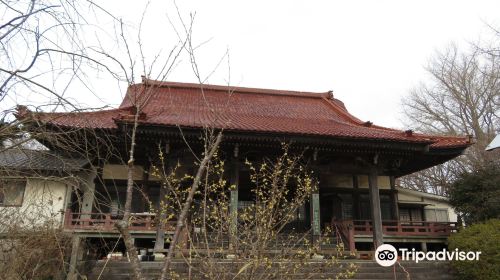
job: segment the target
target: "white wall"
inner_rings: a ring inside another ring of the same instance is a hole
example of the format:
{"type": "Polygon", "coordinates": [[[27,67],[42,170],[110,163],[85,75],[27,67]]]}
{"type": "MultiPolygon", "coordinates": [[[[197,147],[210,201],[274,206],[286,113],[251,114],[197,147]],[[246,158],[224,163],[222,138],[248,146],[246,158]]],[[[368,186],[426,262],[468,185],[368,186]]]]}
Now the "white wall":
{"type": "Polygon", "coordinates": [[[0,206],[0,226],[4,229],[14,223],[25,226],[40,225],[46,222],[50,222],[59,227],[63,221],[64,217],[63,211],[65,210],[67,195],[70,190],[65,182],[35,178],[27,178],[24,194],[22,206],[0,206]]]}

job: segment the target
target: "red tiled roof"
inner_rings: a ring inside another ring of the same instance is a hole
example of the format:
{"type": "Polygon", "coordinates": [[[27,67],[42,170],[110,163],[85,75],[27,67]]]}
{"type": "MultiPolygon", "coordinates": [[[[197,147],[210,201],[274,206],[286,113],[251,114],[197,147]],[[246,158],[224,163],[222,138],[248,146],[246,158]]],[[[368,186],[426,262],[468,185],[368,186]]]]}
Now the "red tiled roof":
{"type": "Polygon", "coordinates": [[[124,99],[118,109],[76,113],[34,113],[38,120],[60,126],[98,128],[117,128],[117,122],[131,120],[133,103],[139,105],[143,114],[140,119],[140,123],[153,125],[191,127],[195,128],[206,127],[214,127],[237,131],[260,132],[361,139],[421,143],[430,143],[432,148],[465,147],[471,144],[467,137],[439,137],[419,134],[381,127],[361,121],[349,113],[341,101],[333,98],[329,92],[318,93],[205,85],[144,80],[143,83],[130,86],[124,99]]]}
{"type": "MultiPolygon", "coordinates": [[[[115,120],[121,114],[131,112],[126,108],[119,108],[117,109],[105,110],[89,112],[54,113],[34,112],[29,112],[34,118],[40,122],[62,127],[83,128],[91,128],[112,129],[117,128],[115,120]]],[[[19,112],[19,107],[18,110],[18,117],[25,117],[28,112],[24,114],[19,112]]]]}

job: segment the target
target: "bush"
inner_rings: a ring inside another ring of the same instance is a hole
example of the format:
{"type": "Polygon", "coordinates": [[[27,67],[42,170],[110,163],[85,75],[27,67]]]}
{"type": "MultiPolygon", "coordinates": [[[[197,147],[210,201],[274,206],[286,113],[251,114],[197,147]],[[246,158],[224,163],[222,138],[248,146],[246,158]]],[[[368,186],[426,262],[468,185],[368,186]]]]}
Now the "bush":
{"type": "Polygon", "coordinates": [[[8,229],[0,240],[0,279],[41,279],[45,280],[52,279],[64,279],[65,272],[71,249],[71,240],[70,236],[64,233],[60,229],[55,228],[51,225],[44,225],[26,229],[12,227],[8,229]]]}
{"type": "Polygon", "coordinates": [[[458,279],[468,279],[487,280],[500,279],[500,219],[492,219],[485,222],[472,225],[449,237],[449,244],[450,250],[458,249],[461,251],[481,251],[479,261],[453,261],[452,266],[457,273],[458,279]]]}
{"type": "Polygon", "coordinates": [[[497,164],[490,164],[472,172],[461,174],[459,178],[454,182],[449,194],[450,202],[457,212],[461,213],[462,217],[467,224],[472,224],[486,221],[490,219],[496,219],[500,218],[500,166],[497,164]]]}

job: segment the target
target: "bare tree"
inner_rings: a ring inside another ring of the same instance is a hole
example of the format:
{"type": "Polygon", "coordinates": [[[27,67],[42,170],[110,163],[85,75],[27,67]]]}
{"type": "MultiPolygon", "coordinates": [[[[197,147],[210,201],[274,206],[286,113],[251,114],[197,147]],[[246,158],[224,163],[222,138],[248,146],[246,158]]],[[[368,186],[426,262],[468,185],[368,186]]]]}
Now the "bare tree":
{"type": "Polygon", "coordinates": [[[425,191],[430,191],[440,194],[445,194],[450,182],[461,172],[473,169],[492,159],[491,154],[487,155],[483,150],[498,131],[500,125],[499,121],[500,103],[500,61],[498,57],[475,48],[468,52],[461,52],[456,46],[452,46],[444,52],[436,54],[426,69],[430,77],[429,82],[423,82],[416,88],[402,101],[407,125],[426,133],[441,134],[453,136],[462,135],[471,135],[475,137],[476,143],[473,147],[469,148],[465,155],[455,160],[403,178],[400,183],[405,187],[416,188],[425,191]]]}
{"type": "Polygon", "coordinates": [[[116,78],[121,78],[116,75],[117,71],[108,67],[104,58],[85,34],[95,31],[97,36],[104,36],[102,30],[99,31],[94,23],[98,17],[105,16],[117,21],[114,16],[93,1],[54,0],[2,1],[1,9],[2,19],[0,26],[0,55],[2,59],[0,65],[0,101],[7,101],[13,103],[28,97],[46,105],[50,109],[56,109],[60,106],[71,110],[80,109],[69,93],[73,88],[78,87],[89,90],[89,94],[96,94],[92,89],[89,72],[105,72],[116,78]]]}
{"type": "MultiPolygon", "coordinates": [[[[169,214],[167,221],[181,219],[184,227],[189,227],[185,233],[187,240],[180,247],[172,240],[168,252],[176,252],[187,264],[190,270],[209,279],[286,279],[301,273],[305,279],[317,277],[348,278],[355,273],[356,267],[351,264],[342,268],[337,266],[337,260],[344,257],[342,245],[333,243],[332,232],[325,232],[320,241],[312,241],[310,231],[290,230],[297,218],[298,209],[304,206],[310,196],[319,187],[314,175],[308,168],[301,151],[291,151],[288,145],[283,145],[282,155],[270,155],[256,162],[245,162],[250,171],[251,191],[255,197],[251,204],[247,204],[235,213],[231,208],[230,190],[235,187],[227,179],[225,169],[230,159],[222,159],[215,153],[206,161],[204,170],[199,169],[195,176],[177,174],[177,167],[166,169],[164,162],[167,156],[160,152],[160,163],[154,166],[154,176],[160,179],[169,190],[161,210],[169,214]],[[320,255],[320,246],[332,246],[336,251],[327,256],[320,255]],[[231,265],[225,265],[221,260],[226,257],[232,260],[231,265]],[[321,262],[310,261],[314,257],[324,258],[321,262]],[[185,187],[184,182],[192,182],[189,187],[185,187]],[[197,194],[195,204],[193,200],[193,192],[197,194]],[[195,192],[192,186],[197,183],[195,192]],[[186,213],[191,217],[186,219],[186,213]]],[[[181,276],[166,263],[162,268],[162,279],[180,279],[181,276]]]]}
{"type": "MultiPolygon", "coordinates": [[[[141,115],[151,93],[166,80],[174,67],[182,50],[187,53],[191,67],[199,84],[203,85],[211,74],[203,78],[196,61],[195,50],[199,47],[192,42],[192,25],[194,14],[186,24],[177,10],[181,25],[174,47],[164,57],[157,53],[151,61],[147,61],[141,36],[141,25],[136,36],[131,36],[122,20],[113,16],[93,1],[79,2],[70,0],[50,1],[26,1],[28,2],[3,1],[7,21],[0,26],[1,45],[0,54],[8,59],[0,68],[1,75],[0,92],[2,102],[11,98],[15,101],[17,92],[27,92],[45,97],[45,101],[41,101],[42,106],[32,107],[36,110],[47,108],[51,110],[80,111],[82,106],[66,96],[70,86],[75,83],[87,85],[87,76],[84,66],[90,66],[92,70],[103,71],[120,82],[132,86],[140,75],[147,81],[151,78],[159,82],[159,84],[141,88],[133,87],[137,92],[130,94],[131,113],[126,125],[126,140],[128,144],[128,150],[123,163],[127,165],[127,188],[123,218],[114,225],[123,237],[135,279],[144,279],[137,253],[129,228],[131,221],[131,207],[135,185],[133,174],[135,166],[135,150],[138,145],[137,132],[141,115]],[[116,33],[115,43],[119,45],[126,54],[121,58],[101,45],[89,47],[80,29],[88,22],[80,12],[85,6],[89,10],[102,12],[112,19],[116,33]],[[133,37],[137,37],[136,43],[130,43],[133,37]]],[[[119,155],[108,136],[96,133],[90,129],[75,129],[70,131],[58,128],[46,129],[42,124],[28,128],[17,120],[9,124],[9,130],[2,130],[7,138],[19,132],[17,129],[30,134],[31,138],[41,139],[62,150],[86,158],[90,161],[97,159],[104,163],[109,157],[119,155]],[[97,143],[102,143],[101,149],[94,149],[97,143]],[[107,150],[107,154],[100,154],[103,150],[107,150]]],[[[197,170],[193,174],[193,180],[186,192],[186,196],[173,205],[179,210],[174,234],[162,272],[162,279],[166,279],[169,272],[172,259],[177,250],[180,233],[186,229],[187,218],[193,209],[193,197],[200,190],[200,186],[207,186],[203,181],[213,171],[210,166],[221,142],[223,129],[208,127],[201,130],[203,137],[203,151],[194,157],[199,158],[197,170]]],[[[265,207],[270,204],[274,207],[284,204],[287,185],[278,181],[269,192],[273,192],[280,201],[268,201],[261,196],[263,204],[255,209],[260,215],[261,220],[268,220],[259,229],[260,233],[267,231],[265,239],[252,240],[260,259],[256,264],[251,263],[241,271],[250,270],[254,275],[257,270],[270,264],[270,260],[266,260],[262,250],[275,236],[280,229],[273,229],[273,222],[279,221],[283,226],[291,217],[289,212],[274,213],[280,215],[266,216],[265,207]]],[[[20,119],[26,119],[29,124],[39,121],[31,119],[26,108],[21,108],[25,113],[20,119]]],[[[11,110],[5,105],[4,116],[11,114],[11,110]]],[[[310,190],[310,185],[300,198],[304,199],[310,190]]],[[[295,168],[281,170],[291,176],[290,172],[295,168]]],[[[246,236],[249,238],[257,236],[249,232],[246,236]]],[[[290,211],[300,202],[293,202],[290,211]]],[[[309,251],[300,254],[308,257],[309,251]]],[[[249,229],[254,221],[248,221],[249,229]]],[[[267,181],[272,172],[268,170],[267,181]]],[[[295,258],[291,253],[288,257],[295,258]]]]}
{"type": "Polygon", "coordinates": [[[101,39],[109,36],[94,23],[99,19],[108,18],[112,21],[119,21],[112,14],[93,1],[55,0],[38,0],[16,1],[1,1],[0,10],[2,16],[0,24],[0,91],[0,140],[8,139],[13,140],[10,145],[2,146],[1,150],[20,147],[40,148],[32,140],[50,131],[27,131],[22,120],[15,118],[16,106],[23,104],[21,111],[79,111],[96,109],[75,98],[75,92],[97,100],[102,98],[95,91],[92,80],[96,74],[124,81],[120,68],[114,68],[116,58],[106,56],[105,47],[88,38],[87,34],[92,34],[101,39]]]}
{"type": "MultiPolygon", "coordinates": [[[[132,92],[128,96],[128,101],[132,108],[133,115],[130,121],[127,141],[131,144],[128,152],[127,169],[127,187],[123,219],[114,224],[123,237],[133,270],[135,279],[144,279],[139,261],[137,257],[137,249],[129,232],[130,216],[134,185],[134,176],[135,148],[140,144],[136,138],[140,117],[145,107],[157,88],[162,86],[163,81],[169,76],[177,63],[178,59],[182,52],[186,52],[194,74],[200,84],[201,90],[199,94],[204,95],[203,84],[214,72],[217,67],[203,79],[196,63],[195,49],[200,46],[194,46],[192,35],[193,30],[194,14],[190,14],[189,21],[185,21],[178,7],[175,6],[177,16],[181,26],[181,31],[178,31],[173,21],[169,17],[170,27],[176,31],[178,37],[176,43],[166,56],[155,55],[153,61],[148,62],[145,57],[141,35],[141,27],[148,7],[146,7],[142,17],[137,36],[137,47],[139,62],[135,61],[134,54],[125,31],[123,23],[119,21],[120,36],[119,40],[124,46],[129,60],[125,63],[115,59],[113,55],[103,50],[99,52],[112,59],[114,63],[118,64],[132,92]],[[137,71],[142,74],[143,87],[133,87],[137,71]],[[160,70],[153,72],[156,68],[160,70]]],[[[194,195],[197,191],[200,182],[209,162],[216,152],[222,140],[222,130],[208,126],[202,130],[204,142],[204,150],[196,172],[194,176],[194,180],[186,200],[183,204],[179,206],[181,210],[171,243],[171,247],[165,259],[165,267],[162,271],[162,277],[167,274],[163,271],[168,271],[180,235],[185,226],[185,221],[191,207],[194,195]]],[[[193,154],[196,159],[201,156],[193,154]]],[[[161,221],[157,226],[161,228],[161,221]]],[[[183,129],[179,127],[181,134],[183,129]]]]}
{"type": "MultiPolygon", "coordinates": [[[[42,139],[68,153],[89,159],[90,150],[84,145],[77,147],[70,135],[84,135],[90,131],[77,130],[69,132],[65,131],[51,131],[36,126],[36,120],[32,119],[29,111],[48,110],[78,111],[89,108],[74,100],[69,93],[74,86],[82,88],[89,84],[89,69],[97,73],[103,70],[114,77],[113,73],[90,47],[85,39],[85,30],[96,29],[90,17],[99,15],[113,16],[92,1],[53,0],[0,1],[0,58],[0,120],[0,152],[20,150],[30,156],[30,152],[22,149],[37,149],[40,154],[46,153],[51,155],[46,161],[57,161],[60,157],[47,151],[44,146],[32,139],[42,139]],[[17,106],[20,102],[28,106],[17,106]],[[4,141],[11,143],[3,145],[4,141]]],[[[53,201],[61,201],[61,197],[52,197],[50,186],[37,186],[40,196],[22,201],[22,206],[1,208],[3,245],[8,244],[7,251],[3,250],[1,254],[8,261],[1,264],[3,277],[10,279],[29,279],[54,277],[58,279],[64,278],[68,268],[67,262],[69,238],[67,234],[61,231],[60,224],[52,221],[61,215],[60,210],[56,213],[47,213],[53,201]],[[16,258],[19,262],[9,262],[16,258]]],[[[24,178],[34,181],[52,182],[70,180],[69,175],[57,178],[38,171],[28,164],[22,167],[24,178]]],[[[16,170],[6,167],[0,171],[8,180],[11,175],[15,178],[21,176],[16,170]]],[[[86,141],[93,142],[90,136],[86,141]]],[[[92,95],[91,86],[87,88],[92,95]]]]}
{"type": "MultiPolygon", "coordinates": [[[[1,129],[3,139],[16,137],[25,133],[30,135],[22,141],[17,141],[18,145],[33,139],[41,139],[51,144],[52,148],[67,149],[68,154],[77,150],[79,156],[92,160],[99,157],[95,150],[85,148],[92,147],[73,142],[77,139],[88,141],[86,133],[95,134],[91,131],[53,131],[40,128],[35,130],[33,125],[23,126],[21,119],[33,122],[26,107],[22,108],[17,120],[12,119],[10,107],[23,99],[19,93],[25,93],[47,110],[61,110],[80,111],[82,106],[65,95],[75,85],[80,88],[87,88],[91,94],[95,94],[89,81],[89,72],[105,72],[118,81],[133,84],[135,79],[136,65],[125,34],[123,21],[115,17],[94,1],[50,0],[32,0],[30,1],[2,1],[2,15],[5,20],[0,26],[0,55],[3,59],[0,68],[0,102],[2,102],[4,124],[1,129]],[[100,44],[93,45],[84,34],[97,26],[90,17],[99,14],[111,19],[116,29],[122,31],[115,37],[115,42],[123,45],[128,61],[124,61],[100,44]],[[73,137],[80,133],[82,137],[73,137]]],[[[137,279],[142,279],[135,249],[128,231],[133,182],[130,177],[127,186],[127,195],[124,220],[116,225],[123,234],[135,273],[137,279]]],[[[133,102],[135,111],[130,137],[131,147],[128,163],[130,175],[134,165],[135,134],[141,104],[133,102]]],[[[174,63],[171,52],[166,59],[165,64],[159,75],[163,78],[169,73],[174,63]]],[[[144,75],[149,75],[144,57],[139,33],[139,46],[144,75]]],[[[109,146],[109,154],[115,150],[109,146]]]]}

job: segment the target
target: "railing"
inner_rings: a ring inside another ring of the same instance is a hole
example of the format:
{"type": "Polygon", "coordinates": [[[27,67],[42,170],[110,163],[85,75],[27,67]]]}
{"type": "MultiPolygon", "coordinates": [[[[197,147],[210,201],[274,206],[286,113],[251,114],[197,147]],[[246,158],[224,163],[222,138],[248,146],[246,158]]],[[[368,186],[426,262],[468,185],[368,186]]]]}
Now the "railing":
{"type": "MultiPolygon", "coordinates": [[[[115,223],[123,217],[109,213],[74,213],[69,210],[67,210],[65,214],[65,221],[64,226],[66,229],[81,230],[110,231],[116,231],[115,223]]],[[[132,213],[129,228],[130,230],[145,231],[155,231],[157,227],[157,222],[153,213],[132,213]]],[[[164,224],[164,231],[174,231],[176,222],[168,222],[164,224]]]]}
{"type": "MultiPolygon", "coordinates": [[[[383,234],[391,236],[417,236],[440,237],[446,237],[457,230],[457,223],[445,222],[410,221],[383,221],[382,224],[383,234]]],[[[349,221],[341,221],[335,222],[336,224],[340,223],[344,227],[352,227],[353,235],[368,235],[373,233],[372,221],[368,220],[353,220],[349,221]]]]}
{"type": "MultiPolygon", "coordinates": [[[[383,221],[382,224],[383,234],[389,236],[410,236],[433,237],[448,237],[453,232],[457,232],[457,223],[443,222],[411,221],[383,221]]],[[[354,250],[355,246],[355,235],[372,235],[373,231],[372,222],[369,220],[341,220],[339,221],[332,221],[332,227],[344,237],[347,241],[349,250],[354,250]]]]}
{"type": "Polygon", "coordinates": [[[340,221],[338,222],[334,222],[332,223],[332,227],[338,240],[339,238],[343,241],[347,241],[345,243],[350,251],[352,251],[355,249],[353,225],[352,225],[351,221],[340,221]]]}

